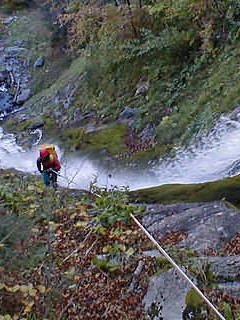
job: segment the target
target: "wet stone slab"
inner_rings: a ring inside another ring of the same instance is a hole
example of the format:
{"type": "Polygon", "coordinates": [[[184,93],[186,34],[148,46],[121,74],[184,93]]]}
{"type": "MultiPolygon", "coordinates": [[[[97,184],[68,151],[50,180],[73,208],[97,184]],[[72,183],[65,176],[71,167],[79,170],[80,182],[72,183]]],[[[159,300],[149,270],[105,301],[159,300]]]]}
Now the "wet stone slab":
{"type": "Polygon", "coordinates": [[[186,239],[178,243],[179,246],[188,247],[204,255],[206,251],[209,248],[219,249],[239,231],[240,215],[238,210],[227,206],[224,201],[215,201],[217,202],[196,203],[167,205],[159,207],[154,211],[145,214],[143,220],[143,224],[148,230],[151,233],[159,239],[164,237],[168,233],[180,231],[181,232],[185,232],[187,236],[186,239]]]}

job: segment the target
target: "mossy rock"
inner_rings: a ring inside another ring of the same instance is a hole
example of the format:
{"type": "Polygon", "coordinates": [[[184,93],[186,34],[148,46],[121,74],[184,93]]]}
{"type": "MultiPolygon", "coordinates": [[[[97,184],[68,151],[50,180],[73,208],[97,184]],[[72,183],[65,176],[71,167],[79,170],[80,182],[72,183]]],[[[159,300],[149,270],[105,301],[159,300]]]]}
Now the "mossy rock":
{"type": "Polygon", "coordinates": [[[204,303],[202,298],[199,295],[194,289],[190,289],[187,294],[185,300],[186,306],[189,307],[196,309],[198,309],[197,310],[202,308],[204,303]]]}
{"type": "MultiPolygon", "coordinates": [[[[206,305],[203,300],[199,295],[194,289],[190,289],[187,293],[185,300],[186,308],[185,307],[184,313],[189,314],[191,314],[191,317],[193,317],[193,319],[200,320],[205,319],[205,317],[206,316],[202,315],[202,311],[206,309],[206,305]]],[[[183,319],[190,319],[187,317],[183,317],[183,319]]]]}
{"type": "Polygon", "coordinates": [[[152,203],[168,203],[191,202],[205,202],[219,200],[224,199],[239,207],[240,203],[240,176],[238,176],[211,182],[195,184],[170,184],[154,187],[132,191],[128,192],[131,199],[141,202],[152,203]]]}
{"type": "Polygon", "coordinates": [[[67,146],[66,148],[71,150],[73,151],[82,147],[84,140],[85,133],[85,129],[82,127],[73,128],[71,127],[72,128],[67,128],[63,133],[61,137],[61,138],[63,141],[67,146]]]}
{"type": "Polygon", "coordinates": [[[43,122],[44,124],[43,129],[42,127],[43,135],[42,141],[43,143],[45,139],[49,140],[47,141],[54,140],[54,138],[59,136],[59,129],[57,125],[53,119],[48,114],[44,114],[46,115],[40,116],[32,117],[22,121],[17,118],[11,118],[7,119],[2,123],[2,127],[7,131],[17,135],[25,134],[29,128],[30,128],[34,125],[39,122],[43,122]]]}
{"type": "Polygon", "coordinates": [[[123,124],[113,124],[101,130],[97,130],[93,132],[89,133],[85,135],[84,140],[83,149],[87,148],[95,150],[102,150],[104,149],[108,151],[112,155],[127,151],[127,148],[124,141],[125,136],[126,132],[127,126],[123,124]]]}

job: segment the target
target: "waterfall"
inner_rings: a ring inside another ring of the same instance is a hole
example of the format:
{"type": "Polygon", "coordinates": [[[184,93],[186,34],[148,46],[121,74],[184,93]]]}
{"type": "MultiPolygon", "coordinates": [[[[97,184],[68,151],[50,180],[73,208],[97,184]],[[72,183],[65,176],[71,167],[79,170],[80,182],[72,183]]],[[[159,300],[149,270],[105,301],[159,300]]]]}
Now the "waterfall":
{"type": "MultiPolygon", "coordinates": [[[[232,175],[237,175],[240,171],[240,122],[231,119],[230,117],[222,116],[212,130],[207,134],[203,134],[199,137],[195,138],[187,148],[176,148],[174,157],[168,157],[160,158],[154,165],[150,165],[146,168],[141,168],[140,162],[134,162],[130,163],[123,160],[101,158],[99,153],[92,155],[88,151],[77,153],[66,153],[57,145],[57,150],[61,160],[62,166],[61,173],[62,177],[58,177],[60,185],[75,188],[88,188],[91,182],[96,179],[98,185],[110,187],[113,186],[128,186],[131,190],[137,189],[165,184],[182,183],[197,183],[217,180],[232,175]]],[[[31,149],[26,150],[16,144],[16,137],[12,134],[6,134],[1,128],[0,133],[0,168],[11,168],[35,174],[37,173],[36,162],[38,155],[38,147],[34,145],[31,149]]]]}

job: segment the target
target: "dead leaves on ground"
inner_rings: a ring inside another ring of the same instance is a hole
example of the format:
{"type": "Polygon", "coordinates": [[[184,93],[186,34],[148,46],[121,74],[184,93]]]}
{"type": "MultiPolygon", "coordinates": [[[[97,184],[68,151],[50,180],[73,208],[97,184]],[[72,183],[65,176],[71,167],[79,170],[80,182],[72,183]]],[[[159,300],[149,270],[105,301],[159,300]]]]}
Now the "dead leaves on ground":
{"type": "MultiPolygon", "coordinates": [[[[125,224],[117,223],[102,235],[97,234],[94,230],[94,226],[92,218],[88,211],[88,206],[83,203],[78,203],[74,206],[69,208],[63,208],[55,210],[50,220],[33,228],[33,235],[30,241],[32,246],[36,246],[39,241],[49,247],[44,259],[30,270],[23,270],[17,274],[4,269],[0,277],[1,315],[10,315],[12,319],[28,318],[34,315],[39,318],[43,319],[47,309],[51,310],[52,319],[76,319],[81,320],[96,319],[145,319],[141,301],[146,291],[149,276],[151,272],[151,259],[144,257],[144,267],[136,291],[130,293],[126,292],[130,285],[132,275],[138,264],[141,244],[146,247],[148,242],[145,237],[134,224],[125,224]],[[110,248],[116,249],[120,257],[118,270],[111,272],[104,272],[91,262],[94,257],[105,254],[114,255],[110,248]],[[106,253],[107,247],[110,252],[106,253]],[[1,307],[4,302],[4,309],[1,307]]],[[[16,245],[19,253],[25,250],[25,243],[20,242],[16,245]]]]}

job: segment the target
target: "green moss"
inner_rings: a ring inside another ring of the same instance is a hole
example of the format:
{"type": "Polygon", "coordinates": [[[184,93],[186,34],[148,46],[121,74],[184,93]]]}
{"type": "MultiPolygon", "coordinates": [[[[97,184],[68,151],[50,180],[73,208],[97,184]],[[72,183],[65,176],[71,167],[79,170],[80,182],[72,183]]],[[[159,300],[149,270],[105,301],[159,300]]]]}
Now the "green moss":
{"type": "Polygon", "coordinates": [[[71,150],[79,149],[81,148],[84,141],[84,129],[83,127],[80,127],[76,128],[69,128],[64,131],[62,137],[63,142],[67,143],[71,150]]]}
{"type": "Polygon", "coordinates": [[[55,120],[48,114],[44,114],[43,117],[42,115],[38,121],[41,121],[41,119],[44,123],[44,128],[50,131],[52,130],[56,130],[57,126],[55,120]]]}
{"type": "Polygon", "coordinates": [[[55,131],[57,128],[55,121],[51,118],[50,117],[50,116],[46,114],[42,116],[34,116],[30,118],[32,119],[28,119],[21,121],[20,121],[16,118],[10,118],[3,122],[2,127],[7,130],[13,132],[21,132],[25,131],[38,122],[44,122],[44,131],[51,132],[55,131]]]}
{"type": "Polygon", "coordinates": [[[35,123],[40,120],[36,120],[36,121],[33,119],[29,120],[19,121],[13,118],[5,121],[2,126],[3,128],[12,132],[18,133],[19,132],[23,132],[25,131],[35,123]]]}
{"type": "Polygon", "coordinates": [[[222,302],[220,306],[223,311],[224,316],[226,319],[227,320],[234,320],[234,318],[231,308],[230,304],[229,304],[226,302],[222,302]]]}
{"type": "Polygon", "coordinates": [[[191,308],[197,310],[201,309],[203,307],[204,303],[202,299],[199,295],[194,289],[190,289],[187,294],[185,300],[186,305],[191,308]]]}
{"type": "Polygon", "coordinates": [[[6,8],[14,9],[18,9],[28,7],[31,2],[30,0],[3,0],[3,3],[6,8]]]}
{"type": "Polygon", "coordinates": [[[239,191],[240,193],[240,176],[237,176],[212,182],[203,183],[195,184],[172,184],[164,185],[157,187],[148,188],[129,192],[131,198],[141,202],[143,201],[149,203],[167,203],[190,202],[212,201],[224,199],[236,205],[240,204],[239,191]]]}
{"type": "Polygon", "coordinates": [[[126,125],[120,124],[114,124],[104,129],[86,134],[85,138],[84,139],[84,143],[83,148],[87,148],[96,150],[100,150],[105,149],[111,154],[116,154],[120,152],[124,152],[127,151],[126,145],[125,144],[124,139],[126,132],[126,125]]]}
{"type": "Polygon", "coordinates": [[[155,270],[154,276],[156,276],[168,271],[168,270],[173,267],[172,266],[168,260],[166,258],[162,257],[158,257],[157,259],[156,257],[156,262],[154,266],[156,271],[155,270]]]}

